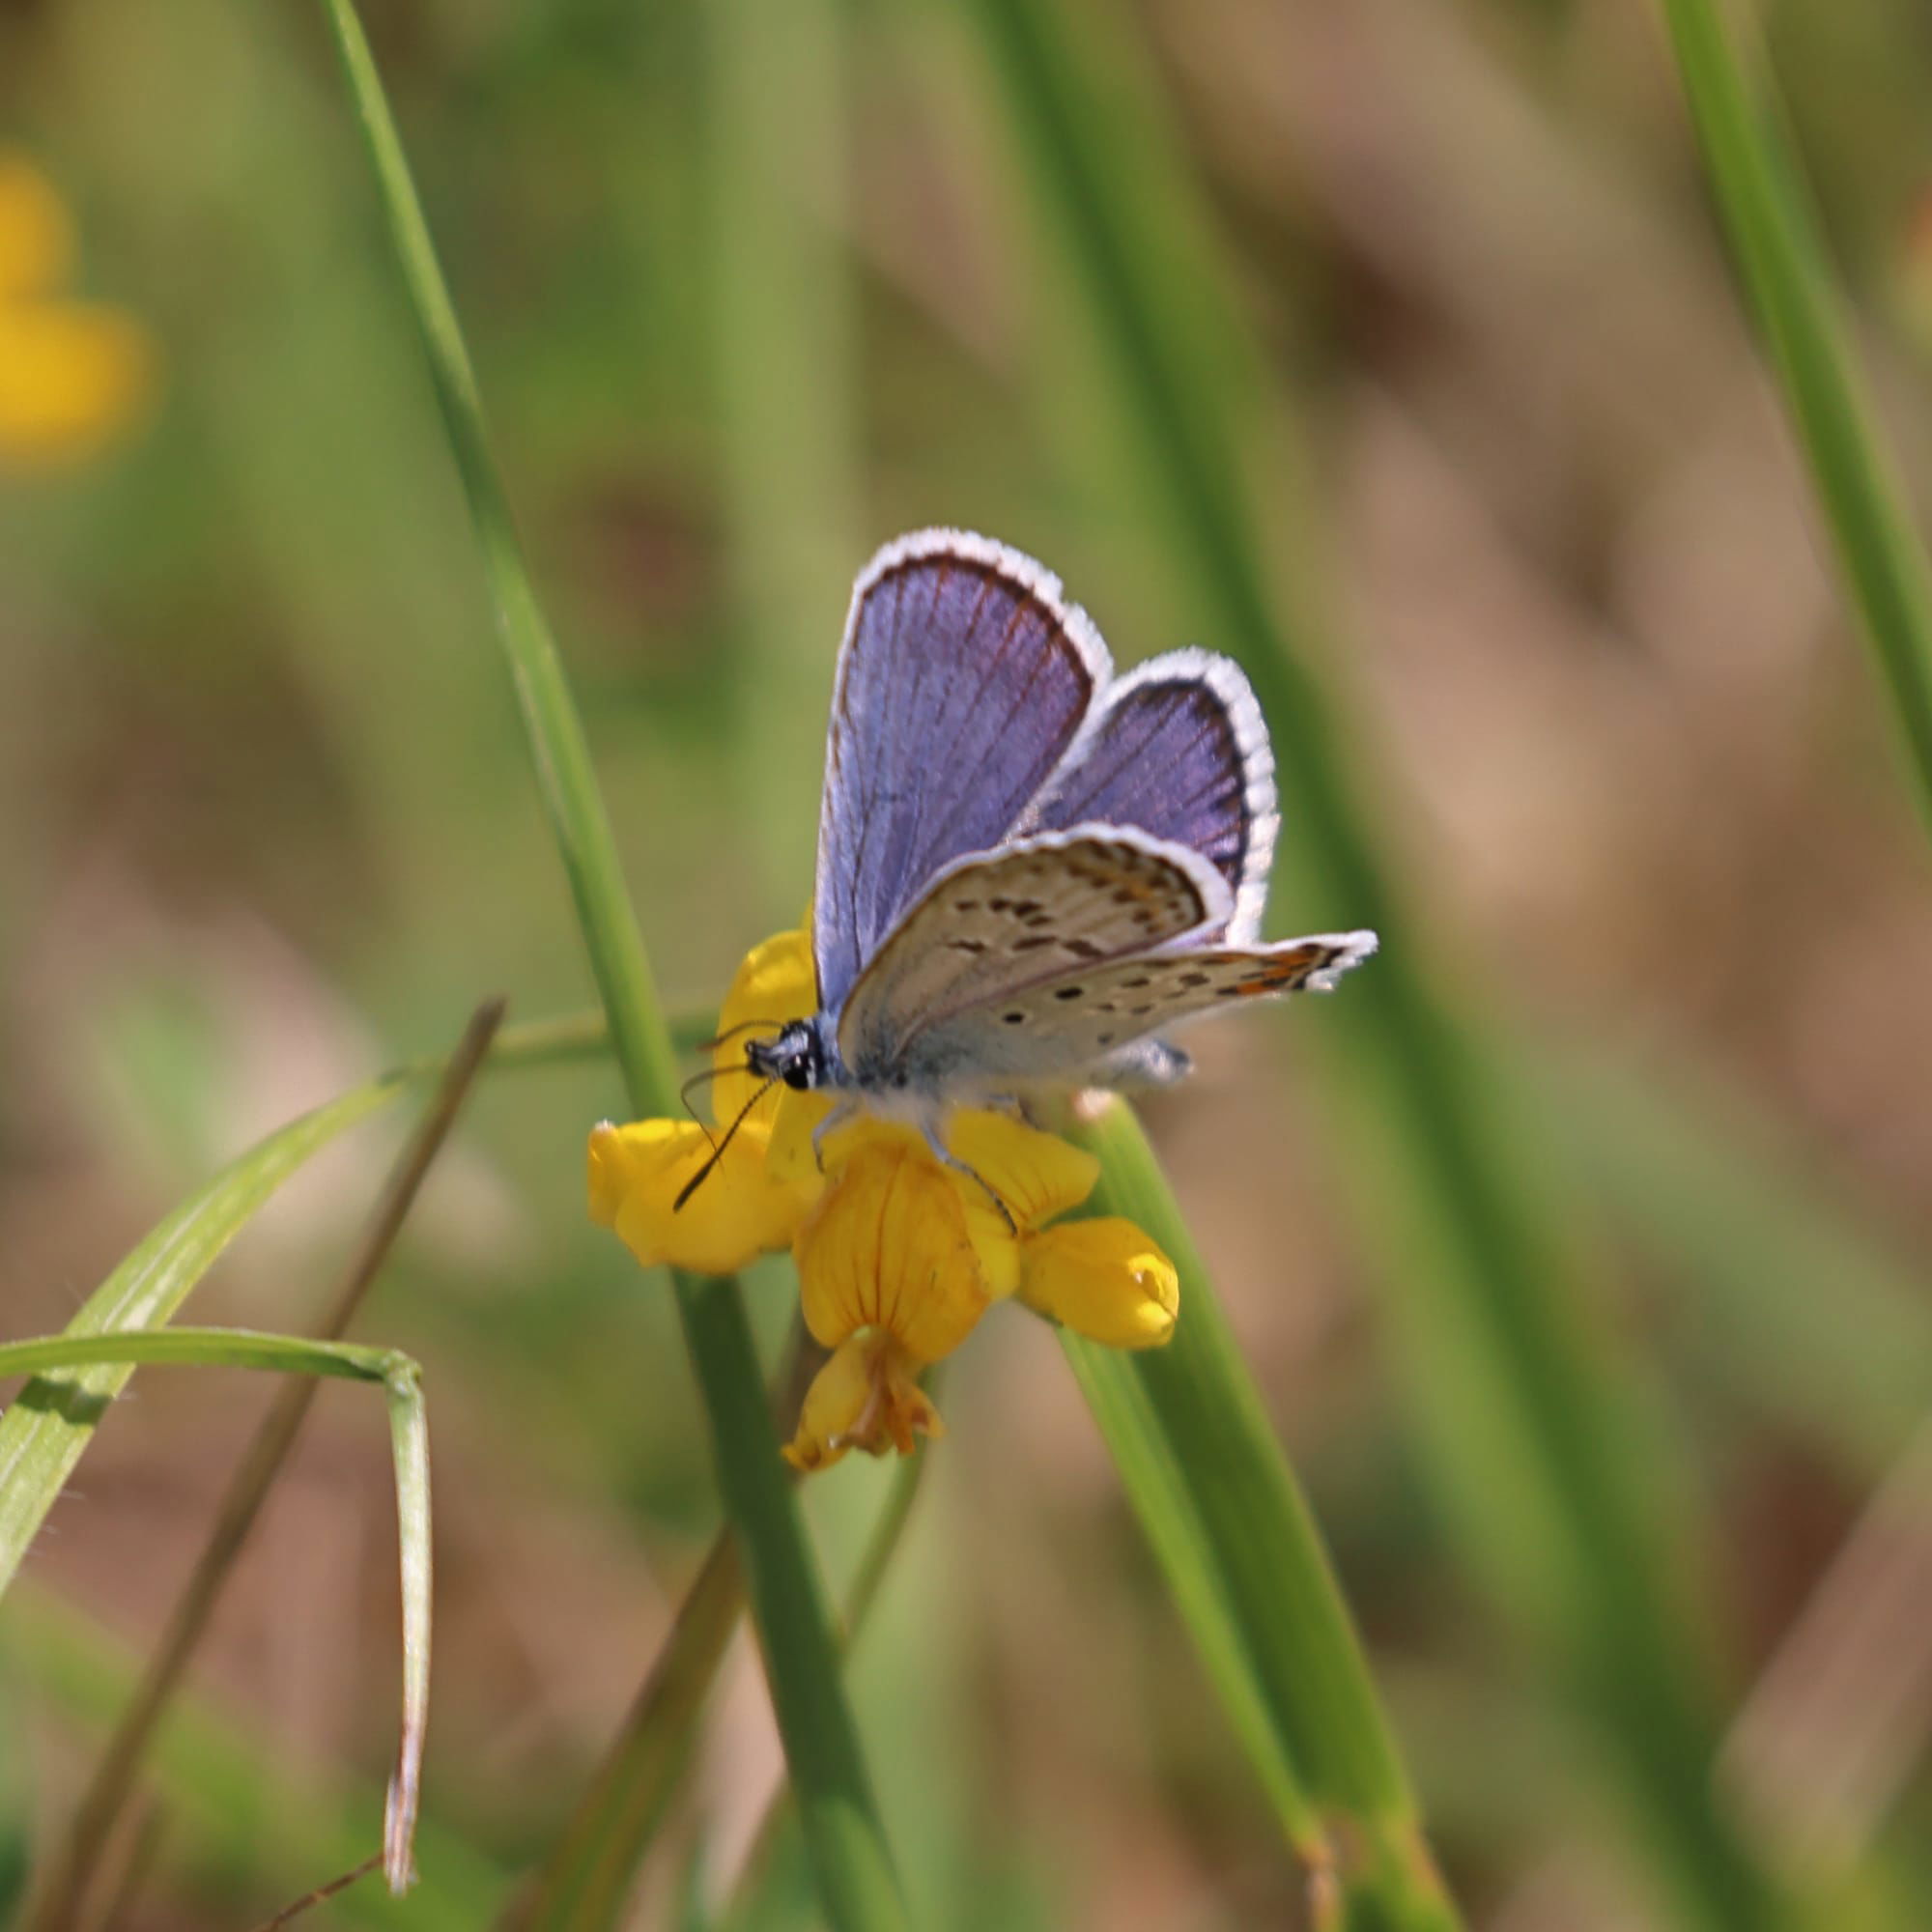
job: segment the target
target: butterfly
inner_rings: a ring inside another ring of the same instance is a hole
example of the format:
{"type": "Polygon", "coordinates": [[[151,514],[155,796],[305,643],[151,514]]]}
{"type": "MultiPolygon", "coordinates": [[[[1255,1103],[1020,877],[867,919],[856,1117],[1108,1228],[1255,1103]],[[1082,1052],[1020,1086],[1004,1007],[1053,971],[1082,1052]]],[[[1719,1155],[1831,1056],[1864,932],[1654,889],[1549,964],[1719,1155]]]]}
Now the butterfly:
{"type": "Polygon", "coordinates": [[[949,1166],[940,1131],[951,1106],[1023,1099],[1041,1089],[1169,1085],[1192,1065],[1163,1035],[1177,1024],[1269,995],[1324,990],[1377,950],[1377,934],[1362,929],[1264,945],[1259,935],[1278,820],[1268,731],[1246,677],[1231,660],[1193,648],[1158,657],[1117,678],[1103,639],[1049,571],[1004,544],[952,529],[913,532],[884,547],[858,579],[836,668],[819,831],[811,932],[819,1010],[748,1045],[747,1068],[767,1080],[838,1096],[817,1137],[863,1110],[911,1121],[949,1166]]]}

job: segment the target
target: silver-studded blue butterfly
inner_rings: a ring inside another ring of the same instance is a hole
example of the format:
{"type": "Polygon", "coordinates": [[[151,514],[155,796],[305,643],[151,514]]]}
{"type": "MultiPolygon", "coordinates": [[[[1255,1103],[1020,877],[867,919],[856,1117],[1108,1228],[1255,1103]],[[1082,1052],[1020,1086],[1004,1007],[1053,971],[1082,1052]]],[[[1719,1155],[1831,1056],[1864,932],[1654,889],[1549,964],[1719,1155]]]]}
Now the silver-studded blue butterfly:
{"type": "Polygon", "coordinates": [[[1248,681],[1233,661],[1192,648],[1157,658],[1116,679],[1103,639],[1048,571],[1005,545],[951,529],[905,535],[880,552],[858,580],[837,668],[820,821],[812,932],[820,1009],[747,1049],[753,1072],[841,1097],[820,1134],[861,1108],[914,1120],[938,1153],[946,1109],[1056,1088],[1168,1084],[1191,1064],[1160,1036],[1177,1024],[1253,997],[1323,990],[1377,950],[1373,931],[1321,934],[1268,946],[1258,939],[1278,818],[1268,733],[1248,681]]]}

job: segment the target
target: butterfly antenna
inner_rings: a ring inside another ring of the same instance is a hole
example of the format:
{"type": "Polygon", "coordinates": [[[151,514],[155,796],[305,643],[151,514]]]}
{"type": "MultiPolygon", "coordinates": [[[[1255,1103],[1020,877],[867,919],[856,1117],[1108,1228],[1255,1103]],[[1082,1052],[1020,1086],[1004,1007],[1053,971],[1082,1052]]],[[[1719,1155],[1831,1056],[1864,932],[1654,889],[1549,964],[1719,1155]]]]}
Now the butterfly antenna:
{"type": "Polygon", "coordinates": [[[713,1143],[713,1151],[701,1168],[680,1191],[673,1202],[673,1212],[679,1210],[718,1165],[738,1130],[751,1113],[778,1082],[775,1077],[764,1082],[732,1121],[721,1140],[713,1143]]]}
{"type": "Polygon", "coordinates": [[[708,1125],[697,1113],[691,1100],[691,1095],[694,1089],[719,1078],[724,1072],[741,1070],[736,1068],[705,1068],[695,1074],[685,1081],[680,1089],[680,1100],[694,1121],[705,1132],[715,1151],[717,1145],[708,1125]]]}

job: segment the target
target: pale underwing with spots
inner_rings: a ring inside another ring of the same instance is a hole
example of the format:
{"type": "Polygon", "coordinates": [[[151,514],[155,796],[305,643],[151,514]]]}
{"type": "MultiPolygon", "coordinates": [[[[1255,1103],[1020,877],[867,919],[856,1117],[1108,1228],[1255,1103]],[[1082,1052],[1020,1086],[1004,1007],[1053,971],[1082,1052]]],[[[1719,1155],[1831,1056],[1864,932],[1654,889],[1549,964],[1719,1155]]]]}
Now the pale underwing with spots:
{"type": "Polygon", "coordinates": [[[946,1109],[1052,1087],[1110,1086],[1179,1078],[1189,1062],[1162,1037],[1173,1025],[1300,988],[1323,991],[1377,950],[1373,931],[1349,931],[1265,945],[1258,937],[1278,820],[1268,733],[1247,680],[1232,661],[1193,649],[1158,658],[1117,679],[1101,637],[1047,571],[1005,546],[958,531],[933,529],[886,546],[858,581],[835,679],[811,929],[819,1010],[747,1049],[753,1072],[840,1096],[826,1128],[862,1108],[915,1120],[938,1153],[946,1109]]]}

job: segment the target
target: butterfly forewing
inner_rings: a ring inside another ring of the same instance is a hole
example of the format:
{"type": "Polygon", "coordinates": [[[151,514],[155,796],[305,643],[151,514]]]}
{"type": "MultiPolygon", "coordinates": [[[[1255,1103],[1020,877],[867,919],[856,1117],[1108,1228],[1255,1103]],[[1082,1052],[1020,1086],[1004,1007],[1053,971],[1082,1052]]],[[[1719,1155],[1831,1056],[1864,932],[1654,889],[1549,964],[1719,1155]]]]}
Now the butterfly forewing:
{"type": "Polygon", "coordinates": [[[867,961],[906,908],[950,862],[999,844],[1072,743],[1111,669],[1104,646],[1080,611],[1065,602],[1056,579],[1007,547],[960,532],[929,531],[900,540],[880,553],[857,585],[837,676],[821,815],[813,929],[822,1009],[838,1014],[867,961]]]}
{"type": "Polygon", "coordinates": [[[1000,850],[960,860],[941,873],[891,934],[850,993],[837,1032],[840,1058],[862,1085],[899,1085],[918,1037],[955,1013],[1121,957],[1144,953],[1190,934],[1211,931],[1228,919],[1232,896],[1218,872],[1199,855],[1130,831],[1092,825],[1014,841],[1000,850]]]}
{"type": "Polygon", "coordinates": [[[1375,952],[1375,934],[1355,932],[1314,936],[1261,948],[1183,947],[1127,957],[1067,973],[976,1004],[922,1030],[913,1044],[911,1077],[917,1085],[952,1077],[952,1069],[969,1067],[991,1086],[1077,1080],[1107,1085],[1105,1065],[1140,1040],[1206,1012],[1307,988],[1327,991],[1337,977],[1375,952]]]}
{"type": "Polygon", "coordinates": [[[1236,896],[1229,936],[1236,943],[1251,942],[1259,932],[1277,823],[1271,754],[1262,714],[1244,676],[1230,660],[1189,649],[1142,665],[1103,694],[1078,742],[1025,814],[1021,829],[1056,829],[1087,821],[1130,826],[1199,852],[1220,870],[1236,896]]]}

